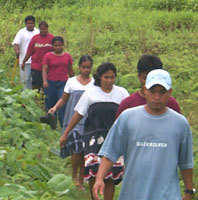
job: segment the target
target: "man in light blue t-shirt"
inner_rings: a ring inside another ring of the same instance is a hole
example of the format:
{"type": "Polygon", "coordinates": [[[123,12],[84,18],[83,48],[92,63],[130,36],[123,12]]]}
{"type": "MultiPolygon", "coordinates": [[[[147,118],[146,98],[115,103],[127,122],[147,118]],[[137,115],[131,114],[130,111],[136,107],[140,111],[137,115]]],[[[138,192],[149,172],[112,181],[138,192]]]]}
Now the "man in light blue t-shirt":
{"type": "Polygon", "coordinates": [[[193,159],[192,136],[189,125],[185,117],[166,106],[172,91],[171,87],[171,78],[168,72],[162,69],[158,69],[152,71],[148,74],[144,88],[144,94],[148,104],[128,109],[122,113],[111,128],[99,153],[99,155],[103,156],[93,189],[94,199],[99,200],[98,193],[103,194],[104,186],[104,178],[112,166],[121,155],[124,155],[125,167],[125,173],[119,199],[123,200],[191,200],[195,191],[193,188],[193,159]],[[177,170],[179,166],[186,190],[182,199],[179,184],[179,180],[177,170]]]}

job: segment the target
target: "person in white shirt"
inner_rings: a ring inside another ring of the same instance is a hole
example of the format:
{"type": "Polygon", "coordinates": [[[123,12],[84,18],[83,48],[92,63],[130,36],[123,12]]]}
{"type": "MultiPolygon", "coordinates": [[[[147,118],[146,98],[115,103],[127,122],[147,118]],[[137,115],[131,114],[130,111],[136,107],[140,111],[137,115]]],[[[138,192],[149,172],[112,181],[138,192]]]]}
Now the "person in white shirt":
{"type": "MultiPolygon", "coordinates": [[[[114,84],[116,76],[116,67],[111,63],[107,62],[102,64],[97,68],[97,72],[94,76],[95,81],[94,86],[86,90],[83,94],[74,108],[75,112],[72,118],[60,139],[60,146],[63,147],[67,141],[69,132],[71,131],[82,118],[83,116],[88,115],[85,121],[84,130],[84,151],[83,149],[85,164],[85,170],[84,179],[89,181],[90,190],[91,194],[91,198],[93,199],[92,188],[95,182],[95,177],[96,177],[100,160],[98,153],[107,135],[108,131],[113,123],[118,106],[123,99],[130,95],[129,94],[126,89],[115,85],[114,84]]],[[[123,173],[123,166],[119,160],[112,168],[109,174],[105,177],[105,185],[104,200],[112,200],[113,198],[115,186],[117,184],[121,181],[123,173]]]]}
{"type": "Polygon", "coordinates": [[[35,29],[35,17],[33,16],[27,16],[24,21],[25,21],[25,23],[26,27],[23,28],[18,31],[14,39],[12,44],[13,44],[14,49],[17,59],[19,59],[20,71],[20,79],[22,84],[24,85],[24,89],[30,89],[32,88],[31,79],[31,57],[26,63],[24,72],[21,67],[21,66],[26,53],[27,48],[29,44],[29,43],[33,36],[39,33],[39,31],[36,27],[35,29]]]}
{"type": "MultiPolygon", "coordinates": [[[[62,132],[63,133],[68,125],[69,122],[74,113],[74,108],[81,96],[88,88],[93,87],[94,79],[90,75],[92,68],[93,62],[92,58],[88,55],[82,55],[79,61],[79,67],[80,75],[69,78],[65,85],[64,92],[61,98],[48,112],[50,113],[54,113],[65,105],[65,111],[63,123],[62,132]]],[[[67,143],[61,150],[61,157],[64,158],[71,155],[72,161],[72,177],[76,185],[79,190],[83,190],[84,163],[83,148],[83,142],[84,144],[83,138],[84,128],[85,116],[71,132],[70,132],[67,143]],[[79,176],[77,175],[79,169],[79,176]]]]}

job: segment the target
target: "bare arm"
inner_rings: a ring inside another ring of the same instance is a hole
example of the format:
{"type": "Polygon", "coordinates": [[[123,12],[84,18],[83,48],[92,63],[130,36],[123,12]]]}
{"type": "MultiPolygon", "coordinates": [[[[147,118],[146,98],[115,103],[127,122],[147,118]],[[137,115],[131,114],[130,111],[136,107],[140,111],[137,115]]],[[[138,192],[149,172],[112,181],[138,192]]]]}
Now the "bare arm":
{"type": "Polygon", "coordinates": [[[96,179],[95,183],[93,187],[93,195],[95,200],[99,200],[98,192],[99,193],[102,195],[103,195],[104,191],[105,184],[104,183],[104,179],[107,173],[109,172],[113,165],[112,161],[105,157],[103,157],[101,161],[101,164],[100,164],[96,179]]]}
{"type": "Polygon", "coordinates": [[[48,65],[44,64],[42,67],[42,73],[43,83],[43,87],[46,88],[48,87],[47,77],[48,69],[48,65]]]}
{"type": "MultiPolygon", "coordinates": [[[[192,190],[193,188],[193,169],[184,169],[186,170],[181,170],[181,173],[185,188],[185,189],[192,190]]],[[[185,194],[184,195],[182,200],[191,200],[193,197],[193,195],[187,193],[185,194]]]]}
{"type": "Polygon", "coordinates": [[[69,133],[82,118],[83,116],[81,115],[77,112],[75,112],[73,116],[72,117],[72,118],[69,123],[63,134],[60,138],[60,147],[64,147],[65,143],[66,143],[67,139],[69,133]]]}
{"type": "Polygon", "coordinates": [[[30,57],[32,55],[26,54],[23,60],[22,65],[22,70],[26,69],[25,68],[25,64],[26,62],[30,57]]]}
{"type": "Polygon", "coordinates": [[[68,68],[69,70],[69,76],[72,77],[74,76],[74,72],[72,66],[72,64],[69,64],[68,68]]]}
{"type": "Polygon", "coordinates": [[[19,59],[20,49],[18,44],[14,44],[13,46],[17,59],[18,57],[19,59]]]}
{"type": "Polygon", "coordinates": [[[54,107],[51,108],[48,112],[54,113],[55,112],[63,106],[67,101],[70,95],[71,94],[67,93],[64,92],[62,96],[54,106],[54,107]]]}

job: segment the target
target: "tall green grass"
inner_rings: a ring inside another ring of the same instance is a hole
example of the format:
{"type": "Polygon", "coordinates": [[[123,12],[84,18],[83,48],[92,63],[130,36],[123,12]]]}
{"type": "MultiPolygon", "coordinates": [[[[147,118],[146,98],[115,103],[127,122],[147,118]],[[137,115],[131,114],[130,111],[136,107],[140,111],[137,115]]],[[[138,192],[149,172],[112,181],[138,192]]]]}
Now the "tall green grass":
{"type": "MultiPolygon", "coordinates": [[[[12,87],[9,85],[10,79],[10,73],[15,60],[15,56],[11,43],[17,31],[24,26],[24,19],[26,15],[32,14],[36,16],[37,24],[41,20],[46,20],[49,24],[49,31],[55,35],[60,35],[64,37],[65,41],[65,51],[70,52],[74,60],[74,67],[76,74],[78,69],[77,65],[79,57],[83,54],[90,54],[94,60],[94,71],[101,62],[108,61],[114,62],[118,69],[117,84],[124,86],[129,92],[133,92],[139,88],[139,83],[137,79],[136,65],[139,58],[142,54],[149,53],[158,55],[161,59],[165,68],[170,72],[173,78],[173,94],[179,103],[183,114],[188,118],[192,129],[194,138],[195,171],[195,182],[197,187],[198,179],[198,127],[197,123],[198,109],[198,84],[197,80],[198,74],[198,57],[198,42],[197,38],[198,26],[198,13],[192,11],[197,11],[197,1],[193,0],[150,0],[146,1],[140,0],[135,1],[133,0],[100,0],[96,1],[92,0],[84,1],[46,1],[45,5],[35,8],[37,0],[31,6],[31,1],[23,2],[16,1],[16,6],[9,1],[0,0],[1,7],[4,6],[4,13],[0,12],[0,55],[0,86],[7,88],[12,87]]],[[[18,79],[16,75],[15,82],[17,83],[18,79]]],[[[42,3],[43,1],[37,1],[42,3]]]]}

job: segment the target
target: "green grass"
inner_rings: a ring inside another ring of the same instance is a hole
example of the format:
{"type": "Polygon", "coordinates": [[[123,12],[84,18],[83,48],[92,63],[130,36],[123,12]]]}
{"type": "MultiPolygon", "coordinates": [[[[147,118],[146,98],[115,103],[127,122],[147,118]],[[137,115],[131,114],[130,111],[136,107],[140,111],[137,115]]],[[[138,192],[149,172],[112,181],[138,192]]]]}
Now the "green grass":
{"type": "MultiPolygon", "coordinates": [[[[76,1],[62,0],[58,3],[51,5],[50,1],[46,1],[46,6],[42,6],[42,0],[36,0],[38,4],[35,3],[32,8],[29,1],[28,5],[24,6],[24,2],[19,3],[15,2],[15,8],[10,1],[5,2],[1,0],[0,5],[4,5],[4,13],[0,12],[0,55],[0,95],[1,137],[0,135],[1,146],[0,150],[5,150],[10,154],[12,159],[8,160],[5,156],[0,161],[0,167],[2,170],[3,177],[0,181],[0,187],[7,183],[12,183],[26,185],[27,189],[37,191],[36,195],[38,199],[50,199],[52,195],[46,188],[46,175],[43,179],[35,181],[34,177],[39,177],[38,172],[41,173],[40,168],[36,168],[37,165],[42,164],[52,177],[59,173],[63,173],[70,176],[71,172],[71,164],[70,159],[62,160],[51,152],[52,149],[58,149],[59,131],[51,131],[48,126],[38,124],[38,120],[43,111],[39,107],[34,104],[33,98],[30,93],[27,99],[25,97],[27,94],[21,96],[18,76],[15,76],[15,86],[10,86],[10,74],[15,61],[15,56],[11,43],[17,31],[24,26],[24,17],[32,13],[37,18],[37,25],[40,20],[46,20],[49,24],[49,31],[55,35],[60,35],[64,37],[65,41],[65,50],[71,53],[74,60],[74,67],[76,74],[78,69],[77,64],[79,59],[82,54],[88,54],[92,56],[94,60],[94,71],[101,62],[108,61],[112,62],[118,67],[118,75],[116,83],[128,89],[129,92],[133,92],[139,88],[136,69],[136,65],[140,55],[147,53],[157,54],[161,59],[165,68],[170,72],[173,78],[173,95],[179,102],[182,112],[189,121],[193,132],[194,142],[194,153],[195,159],[194,178],[195,186],[198,187],[198,127],[197,123],[198,109],[198,82],[197,84],[198,70],[197,64],[198,44],[197,36],[198,28],[197,20],[198,22],[197,4],[195,0],[170,1],[164,0],[154,0],[142,1],[127,0],[121,1],[120,0],[76,1]],[[20,148],[24,140],[29,144],[30,151],[27,152],[20,148]],[[27,109],[20,108],[21,104],[25,104],[27,109]],[[5,90],[11,88],[11,92],[5,90]],[[35,9],[37,5],[41,7],[35,9]],[[15,138],[11,133],[15,133],[15,138]],[[28,139],[28,134],[32,139],[28,139]],[[32,162],[35,158],[37,162],[32,162]],[[35,169],[32,171],[27,171],[31,169],[35,169]]],[[[79,194],[82,200],[90,198],[87,184],[86,191],[79,194]]],[[[120,185],[116,190],[116,194],[114,200],[118,198],[120,185]]],[[[62,196],[56,199],[64,199],[62,196]]],[[[72,194],[77,192],[72,190],[72,194]]]]}

